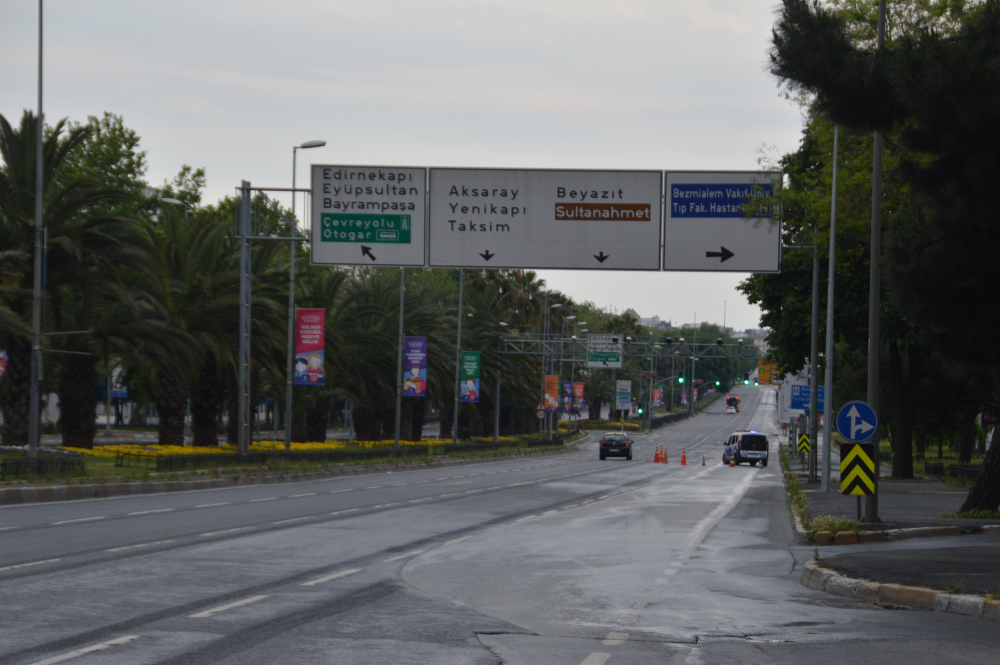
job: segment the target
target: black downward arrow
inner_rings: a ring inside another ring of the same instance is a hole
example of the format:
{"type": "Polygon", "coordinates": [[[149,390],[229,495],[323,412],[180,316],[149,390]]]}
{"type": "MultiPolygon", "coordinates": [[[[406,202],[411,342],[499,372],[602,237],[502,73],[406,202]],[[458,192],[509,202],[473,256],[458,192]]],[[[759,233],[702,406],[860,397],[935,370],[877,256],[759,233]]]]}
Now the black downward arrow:
{"type": "Polygon", "coordinates": [[[367,256],[371,258],[372,261],[376,261],[376,257],[371,253],[371,248],[366,246],[361,246],[362,254],[367,256]]]}
{"type": "Polygon", "coordinates": [[[611,255],[605,255],[603,251],[601,251],[599,255],[594,255],[594,258],[598,260],[601,264],[602,263],[611,255]]]}
{"type": "Polygon", "coordinates": [[[489,252],[491,251],[487,250],[485,252],[480,254],[486,261],[489,261],[495,254],[489,252]]]}
{"type": "Polygon", "coordinates": [[[734,253],[724,247],[720,247],[721,252],[706,252],[706,258],[721,257],[720,263],[725,261],[734,256],[734,253]]]}

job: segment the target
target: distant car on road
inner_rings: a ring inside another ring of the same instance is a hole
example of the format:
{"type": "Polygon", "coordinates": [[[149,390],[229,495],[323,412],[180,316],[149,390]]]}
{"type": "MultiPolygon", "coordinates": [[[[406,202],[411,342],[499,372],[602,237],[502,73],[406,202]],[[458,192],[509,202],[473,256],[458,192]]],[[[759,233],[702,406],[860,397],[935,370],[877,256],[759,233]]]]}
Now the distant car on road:
{"type": "Polygon", "coordinates": [[[626,460],[632,460],[632,442],[624,432],[606,432],[601,438],[599,446],[599,452],[600,460],[604,460],[609,456],[616,456],[625,457],[626,460]]]}
{"type": "Polygon", "coordinates": [[[767,437],[755,430],[734,432],[725,443],[722,459],[724,464],[729,464],[731,459],[738,465],[742,462],[753,464],[760,460],[762,466],[767,466],[768,458],[768,444],[767,437]]]}
{"type": "Polygon", "coordinates": [[[728,396],[726,401],[727,409],[727,413],[729,413],[729,409],[731,406],[734,410],[733,413],[738,413],[740,408],[739,403],[739,397],[735,396],[728,396]]]}
{"type": "Polygon", "coordinates": [[[736,408],[733,406],[727,406],[726,409],[726,414],[734,414],[734,416],[737,412],[736,408]]]}

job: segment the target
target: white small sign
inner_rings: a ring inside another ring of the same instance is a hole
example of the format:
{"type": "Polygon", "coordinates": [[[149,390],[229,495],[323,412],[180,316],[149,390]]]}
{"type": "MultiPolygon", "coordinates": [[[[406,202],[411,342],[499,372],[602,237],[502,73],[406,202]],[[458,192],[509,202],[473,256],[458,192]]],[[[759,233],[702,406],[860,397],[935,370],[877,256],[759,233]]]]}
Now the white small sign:
{"type": "Polygon", "coordinates": [[[356,166],[312,165],[312,214],[311,253],[312,263],[318,265],[425,266],[425,205],[426,169],[388,166],[356,166]]]}
{"type": "Polygon", "coordinates": [[[667,172],[665,178],[665,198],[663,271],[681,271],[778,272],[780,268],[781,237],[777,196],[781,181],[780,172],[667,172]]]}
{"type": "Polygon", "coordinates": [[[654,171],[516,170],[504,169],[430,169],[429,265],[434,267],[531,268],[609,270],[658,270],[662,190],[662,172],[654,171]]]}
{"type": "Polygon", "coordinates": [[[631,380],[618,380],[616,383],[616,410],[630,411],[632,403],[631,388],[631,380]]]}

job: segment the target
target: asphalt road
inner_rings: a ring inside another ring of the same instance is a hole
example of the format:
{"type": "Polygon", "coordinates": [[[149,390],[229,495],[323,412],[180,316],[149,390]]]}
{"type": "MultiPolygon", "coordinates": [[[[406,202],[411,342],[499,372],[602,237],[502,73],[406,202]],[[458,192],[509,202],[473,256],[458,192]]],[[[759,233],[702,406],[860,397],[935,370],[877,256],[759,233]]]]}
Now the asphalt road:
{"type": "Polygon", "coordinates": [[[773,394],[766,388],[741,388],[742,413],[725,416],[721,402],[699,417],[637,438],[634,460],[599,461],[595,442],[569,454],[310,482],[0,508],[0,665],[191,664],[468,664],[809,663],[995,662],[1000,635],[995,623],[947,614],[879,610],[801,587],[797,579],[812,549],[794,546],[777,463],[764,469],[721,466],[721,440],[740,427],[773,432],[773,394]],[[653,449],[664,443],[671,463],[652,464],[653,449]],[[686,447],[688,466],[678,464],[686,447]]]}

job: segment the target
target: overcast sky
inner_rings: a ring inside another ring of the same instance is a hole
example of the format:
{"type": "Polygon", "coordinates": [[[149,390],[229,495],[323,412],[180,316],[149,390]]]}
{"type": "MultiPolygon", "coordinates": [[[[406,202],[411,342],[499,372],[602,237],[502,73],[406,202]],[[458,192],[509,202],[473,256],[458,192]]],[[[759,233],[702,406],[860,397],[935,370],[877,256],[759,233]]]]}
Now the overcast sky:
{"type": "MultiPolygon", "coordinates": [[[[329,141],[326,147],[299,153],[299,186],[308,185],[308,163],[394,165],[683,170],[745,170],[757,168],[761,146],[775,146],[780,154],[797,148],[800,110],[783,99],[764,67],[776,0],[364,0],[204,1],[48,0],[45,4],[45,109],[47,118],[83,119],[107,110],[121,115],[140,135],[148,155],[150,184],[159,185],[186,164],[207,169],[207,202],[231,193],[243,178],[256,185],[291,186],[292,146],[314,138],[329,141]]],[[[757,327],[760,314],[734,288],[746,275],[697,273],[604,273],[573,271],[539,271],[550,285],[578,299],[682,322],[723,321],[736,328],[757,327]]],[[[0,112],[15,124],[23,109],[37,105],[37,1],[0,0],[0,112]]]]}

